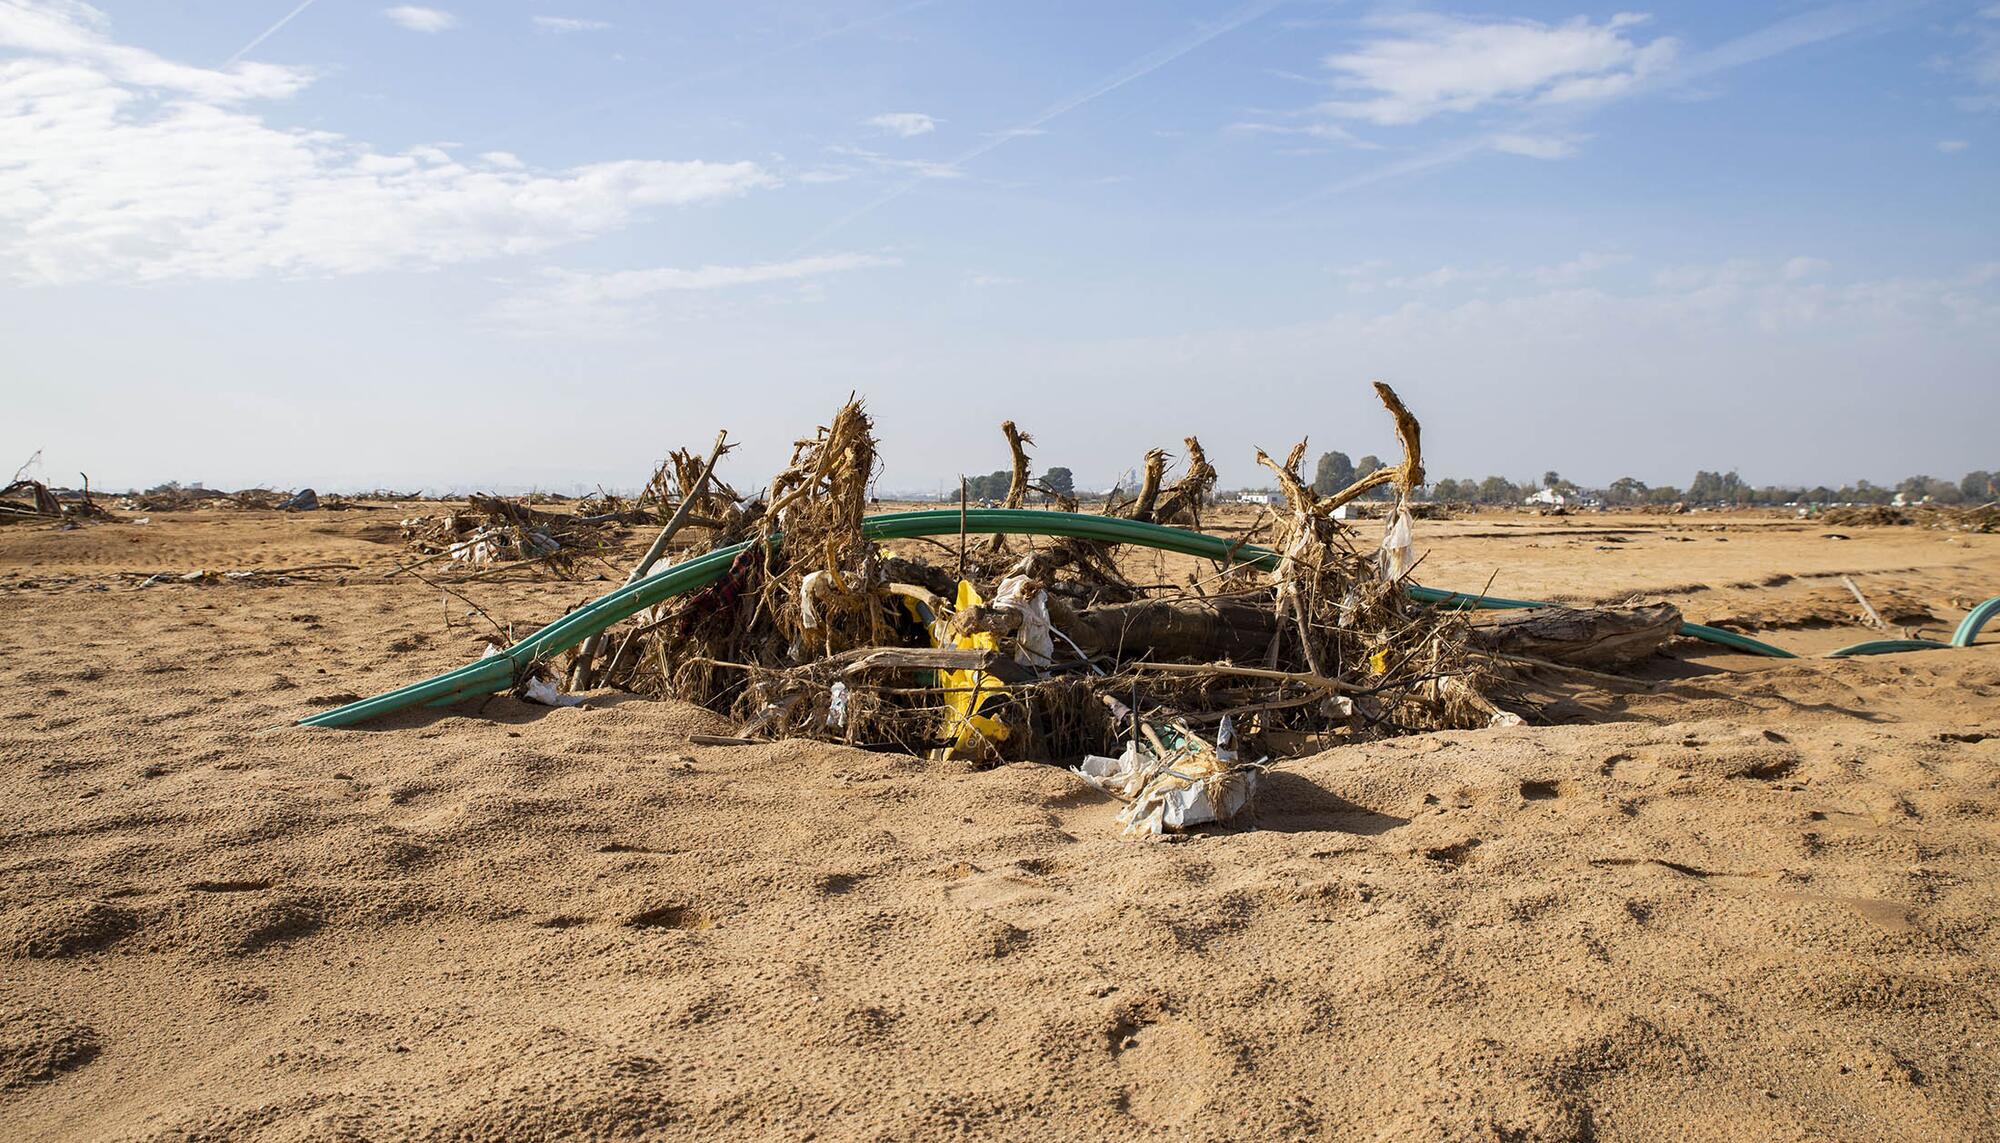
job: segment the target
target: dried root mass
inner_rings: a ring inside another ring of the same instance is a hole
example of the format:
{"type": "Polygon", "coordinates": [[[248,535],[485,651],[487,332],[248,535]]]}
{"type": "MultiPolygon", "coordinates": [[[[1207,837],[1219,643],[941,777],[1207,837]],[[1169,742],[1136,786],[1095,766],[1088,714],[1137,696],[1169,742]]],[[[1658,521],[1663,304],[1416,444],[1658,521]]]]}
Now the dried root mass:
{"type": "MultiPolygon", "coordinates": [[[[1217,566],[1187,586],[1132,583],[1112,546],[1082,540],[1002,540],[895,551],[864,538],[862,526],[879,457],[869,417],[853,399],[796,449],[761,501],[748,502],[721,485],[699,507],[718,520],[754,521],[757,537],[715,585],[666,602],[606,634],[602,682],[641,694],[690,700],[733,717],[743,738],[804,737],[988,763],[1014,759],[1062,760],[1121,753],[1182,775],[1234,773],[1238,758],[1286,757],[1346,740],[1427,730],[1485,726],[1508,717],[1487,696],[1494,683],[1470,648],[1464,618],[1414,603],[1401,588],[1411,562],[1407,500],[1423,474],[1418,423],[1387,386],[1376,386],[1404,445],[1404,460],[1330,497],[1317,497],[1298,473],[1304,441],[1281,464],[1259,452],[1288,496],[1276,572],[1217,566]],[[1397,491],[1383,542],[1365,540],[1332,509],[1385,483],[1397,491]]],[[[1217,474],[1192,436],[1181,476],[1168,483],[1165,452],[1149,453],[1139,495],[1106,510],[1148,521],[1197,527],[1217,474]]],[[[1028,501],[1027,435],[1009,421],[1002,430],[1014,459],[1009,506],[1028,501]]],[[[696,460],[676,453],[648,489],[663,504],[689,486],[696,460]]],[[[729,542],[740,529],[717,529],[697,549],[729,542]]],[[[1157,789],[1145,814],[1168,815],[1157,789]]],[[[1228,783],[1201,789],[1234,798],[1228,783]]]]}

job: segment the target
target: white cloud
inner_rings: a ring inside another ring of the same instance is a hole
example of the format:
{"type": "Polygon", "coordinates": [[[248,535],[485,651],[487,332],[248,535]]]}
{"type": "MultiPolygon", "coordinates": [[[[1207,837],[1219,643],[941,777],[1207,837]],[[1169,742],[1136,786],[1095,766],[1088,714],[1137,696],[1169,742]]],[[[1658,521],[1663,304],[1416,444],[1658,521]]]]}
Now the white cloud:
{"type": "Polygon", "coordinates": [[[2000,109],[2000,5],[1992,5],[1978,11],[1976,21],[1966,23],[1958,29],[1959,35],[1970,43],[1963,55],[1948,61],[1947,65],[1980,90],[1978,94],[1959,97],[1955,102],[1963,109],[1974,111],[1988,111],[2000,109]]]}
{"type": "Polygon", "coordinates": [[[1432,291],[1467,286],[1480,286],[1507,277],[1508,271],[1502,267],[1473,268],[1445,265],[1423,273],[1392,276],[1367,284],[1355,292],[1370,292],[1373,287],[1409,291],[1432,291]]]}
{"type": "Polygon", "coordinates": [[[1323,142],[1365,149],[1379,149],[1379,145],[1362,140],[1343,127],[1330,123],[1307,123],[1295,124],[1258,121],[1245,121],[1229,124],[1226,131],[1242,134],[1303,137],[1323,142]]]}
{"type": "Polygon", "coordinates": [[[821,184],[842,182],[851,179],[855,172],[850,168],[815,168],[798,171],[790,177],[795,181],[802,184],[821,184]]]}
{"type": "Polygon", "coordinates": [[[1504,133],[1492,137],[1489,142],[1493,149],[1506,153],[1546,160],[1554,160],[1572,157],[1578,152],[1577,139],[1568,136],[1533,135],[1514,133],[1504,133]]]}
{"type": "Polygon", "coordinates": [[[1936,149],[1940,152],[1946,154],[1953,154],[1963,152],[1970,147],[1969,141],[1961,139],[1944,139],[1936,142],[1936,149]]]}
{"type": "Polygon", "coordinates": [[[859,253],[845,253],[750,265],[707,265],[692,269],[666,267],[597,274],[555,269],[545,271],[534,286],[500,301],[487,316],[494,327],[522,336],[620,336],[641,330],[661,320],[654,303],[663,295],[698,293],[752,286],[794,283],[806,290],[819,279],[848,271],[899,264],[895,259],[859,253]]]}
{"type": "Polygon", "coordinates": [[[613,27],[609,22],[597,19],[562,17],[538,15],[531,18],[532,22],[541,29],[560,34],[607,30],[613,27]]]}
{"type": "Polygon", "coordinates": [[[865,121],[866,125],[907,138],[931,133],[936,130],[939,121],[927,114],[912,112],[897,112],[877,115],[865,121]]]}
{"type": "Polygon", "coordinates": [[[629,301],[656,294],[692,290],[706,290],[796,280],[856,269],[892,265],[894,260],[873,255],[846,253],[743,266],[707,265],[694,269],[668,267],[599,274],[553,271],[551,279],[560,282],[565,296],[594,301],[629,301]]]}
{"type": "Polygon", "coordinates": [[[434,34],[455,27],[458,23],[457,17],[448,11],[418,6],[402,5],[384,9],[383,15],[396,25],[411,31],[434,34]]]}
{"type": "Polygon", "coordinates": [[[1585,251],[1573,259],[1554,265],[1539,267],[1531,271],[1529,276],[1540,284],[1561,286],[1573,285],[1593,276],[1600,271],[1625,262],[1629,259],[1624,255],[1594,251],[1585,251]]]}
{"type": "Polygon", "coordinates": [[[1371,289],[1375,278],[1381,273],[1391,267],[1391,263],[1384,259],[1375,258],[1347,264],[1331,267],[1331,272],[1337,276],[1355,282],[1366,282],[1371,289]]]}
{"type": "Polygon", "coordinates": [[[1469,287],[1481,292],[1489,292],[1509,282],[1532,282],[1545,286],[1574,287],[1601,271],[1629,260],[1627,255],[1597,251],[1586,251],[1565,262],[1520,270],[1504,265],[1473,267],[1445,265],[1420,273],[1391,274],[1392,265],[1387,260],[1375,259],[1333,268],[1333,273],[1346,281],[1349,292],[1360,294],[1374,293],[1381,290],[1430,291],[1469,287]]]}
{"type": "Polygon", "coordinates": [[[1653,283],[1658,290],[1675,293],[1692,293],[1720,288],[1737,288],[1753,284],[1769,277],[1769,269],[1755,260],[1738,258],[1717,263],[1665,266],[1654,272],[1653,283]]]}
{"type": "Polygon", "coordinates": [[[1665,36],[1641,44],[1630,33],[1646,17],[1622,14],[1597,24],[1582,16],[1557,25],[1524,20],[1482,22],[1440,15],[1401,16],[1378,21],[1388,34],[1326,58],[1324,64],[1335,73],[1334,85],[1355,95],[1322,103],[1319,110],[1334,117],[1356,119],[1387,126],[1418,123],[1439,114],[1469,112],[1491,104],[1564,103],[1611,97],[1670,64],[1678,44],[1665,36]]]}
{"type": "Polygon", "coordinates": [[[0,62],[0,276],[40,283],[341,274],[393,268],[425,268],[542,250],[623,227],[646,208],[684,205],[736,196],[778,181],[751,162],[617,160],[558,171],[537,170],[502,152],[466,162],[435,146],[384,154],[334,133],[273,128],[242,103],[292,94],[312,78],[298,70],[246,63],[218,71],[179,64],[109,40],[105,19],[92,8],[62,1],[0,0],[0,46],[20,53],[0,62]]]}
{"type": "Polygon", "coordinates": [[[898,158],[856,147],[836,146],[828,149],[834,153],[856,158],[883,169],[907,172],[919,178],[934,179],[957,179],[966,177],[966,173],[957,162],[898,158]]]}
{"type": "MultiPolygon", "coordinates": [[[[304,69],[257,63],[236,63],[222,69],[206,69],[168,61],[143,50],[111,42],[105,34],[109,19],[94,7],[71,0],[0,0],[0,47],[25,55],[58,58],[96,72],[112,81],[151,89],[165,96],[187,96],[218,103],[287,97],[311,83],[312,74],[304,69]]],[[[20,65],[8,63],[1,79],[20,65]]],[[[8,157],[0,150],[0,163],[8,157]]]]}
{"type": "Polygon", "coordinates": [[[1802,281],[1823,276],[1831,270],[1832,264],[1826,260],[1813,257],[1799,256],[1787,260],[1780,269],[1781,276],[1785,281],[1792,282],[1802,281]]]}
{"type": "Polygon", "coordinates": [[[1023,279],[1013,276],[976,272],[966,274],[965,284],[970,287],[982,289],[1017,285],[1022,283],[1023,279]]]}

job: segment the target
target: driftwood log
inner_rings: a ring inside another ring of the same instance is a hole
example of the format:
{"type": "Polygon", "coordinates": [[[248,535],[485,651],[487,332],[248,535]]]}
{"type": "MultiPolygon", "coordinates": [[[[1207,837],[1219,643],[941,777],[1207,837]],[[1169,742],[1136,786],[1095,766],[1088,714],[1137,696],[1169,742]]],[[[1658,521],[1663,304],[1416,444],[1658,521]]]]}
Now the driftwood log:
{"type": "Polygon", "coordinates": [[[1086,652],[1134,659],[1145,654],[1158,659],[1249,662],[1261,658],[1271,640],[1277,621],[1267,600],[1215,599],[1119,602],[1071,611],[1052,600],[1051,611],[1055,623],[1086,652]]]}
{"type": "MultiPolygon", "coordinates": [[[[1087,653],[1181,661],[1250,663],[1262,658],[1279,621],[1265,598],[1130,602],[1073,609],[1052,600],[1054,622],[1087,653]]],[[[1552,608],[1490,613],[1476,621],[1469,634],[1473,645],[1487,651],[1583,666],[1627,665],[1655,653],[1677,630],[1683,619],[1675,606],[1665,603],[1631,608],[1552,608]]]]}
{"type": "Polygon", "coordinates": [[[1627,665],[1654,654],[1682,624],[1681,612],[1671,604],[1662,603],[1638,607],[1577,609],[1557,607],[1494,613],[1475,622],[1470,631],[1472,645],[1491,652],[1537,658],[1582,666],[1627,665]]]}

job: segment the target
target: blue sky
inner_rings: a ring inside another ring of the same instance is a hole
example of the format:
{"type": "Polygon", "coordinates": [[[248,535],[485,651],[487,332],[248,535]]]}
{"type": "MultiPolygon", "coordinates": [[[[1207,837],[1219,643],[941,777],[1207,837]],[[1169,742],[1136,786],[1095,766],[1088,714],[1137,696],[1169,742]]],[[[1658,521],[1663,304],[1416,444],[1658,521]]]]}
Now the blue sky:
{"type": "Polygon", "coordinates": [[[1389,453],[1394,445],[1366,381],[1390,380],[1424,419],[1433,474],[1684,482],[1696,468],[1736,467],[1752,482],[1814,482],[2000,467],[1999,3],[1697,3],[1641,9],[1555,4],[865,2],[686,4],[561,0],[440,4],[0,1],[0,457],[43,451],[50,480],[347,486],[633,486],[662,452],[730,428],[745,444],[733,474],[752,485],[853,389],[869,397],[885,443],[884,489],[922,488],[1003,466],[1002,417],[1037,435],[1037,460],[1107,484],[1151,446],[1199,433],[1227,483],[1257,482],[1253,446],[1389,453]]]}

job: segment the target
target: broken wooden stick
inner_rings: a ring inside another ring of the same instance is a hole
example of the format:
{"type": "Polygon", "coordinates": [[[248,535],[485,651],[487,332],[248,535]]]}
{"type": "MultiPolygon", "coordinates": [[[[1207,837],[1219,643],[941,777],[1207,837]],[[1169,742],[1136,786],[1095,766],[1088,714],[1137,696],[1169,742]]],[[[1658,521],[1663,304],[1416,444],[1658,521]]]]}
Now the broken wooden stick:
{"type": "MultiPolygon", "coordinates": [[[[683,489],[681,501],[674,514],[656,537],[648,550],[625,581],[628,586],[644,578],[663,553],[674,536],[686,523],[719,458],[727,451],[726,439],[727,431],[719,431],[712,450],[691,487],[683,489]]],[[[600,644],[602,635],[594,634],[584,642],[571,666],[569,684],[572,692],[589,689],[592,662],[600,644]]]]}
{"type": "Polygon", "coordinates": [[[1885,633],[1890,632],[1890,628],[1871,604],[1851,577],[1842,575],[1841,582],[1855,598],[1863,610],[1866,623],[1872,628],[1885,633]]]}
{"type": "Polygon", "coordinates": [[[1140,669],[1182,674],[1213,674],[1295,682],[1336,693],[1371,693],[1371,688],[1360,687],[1310,672],[1297,672],[1260,668],[1241,667],[1224,664],[1187,664],[1145,661],[1126,665],[1128,669],[1140,669]]]}
{"type": "Polygon", "coordinates": [[[1379,398],[1395,419],[1396,431],[1404,451],[1404,459],[1401,465],[1382,468],[1357,479],[1346,488],[1319,502],[1317,511],[1327,513],[1381,485],[1393,483],[1405,497],[1422,484],[1425,476],[1421,455],[1419,423],[1403,404],[1393,389],[1384,382],[1376,381],[1374,385],[1379,398]]]}
{"type": "MultiPolygon", "coordinates": [[[[1002,506],[1009,509],[1017,509],[1023,506],[1030,481],[1028,456],[1025,447],[1034,443],[1033,438],[1027,434],[1020,432],[1012,420],[1002,422],[1001,429],[1007,439],[1012,459],[1012,469],[1009,488],[1002,506]]],[[[989,552],[999,552],[1004,548],[1005,535],[996,533],[992,537],[989,544],[989,552]]]]}

